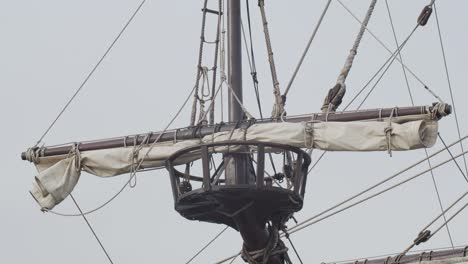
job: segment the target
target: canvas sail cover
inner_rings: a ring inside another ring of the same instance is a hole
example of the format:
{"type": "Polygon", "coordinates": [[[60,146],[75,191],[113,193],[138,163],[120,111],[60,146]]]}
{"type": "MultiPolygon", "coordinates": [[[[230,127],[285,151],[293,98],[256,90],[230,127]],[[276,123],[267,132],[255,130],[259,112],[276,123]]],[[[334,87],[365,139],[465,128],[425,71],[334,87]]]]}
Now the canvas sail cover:
{"type": "MultiPolygon", "coordinates": [[[[303,148],[311,148],[329,151],[399,151],[430,147],[434,145],[437,137],[438,123],[426,115],[411,118],[386,120],[359,121],[349,122],[314,122],[292,123],[287,122],[254,124],[248,128],[215,133],[199,139],[186,140],[177,142],[163,142],[150,145],[129,146],[125,147],[80,152],[75,148],[66,155],[46,157],[38,157],[33,160],[37,169],[38,173],[33,184],[32,194],[43,209],[51,209],[69,195],[77,183],[82,171],[101,177],[109,177],[131,172],[143,160],[140,168],[148,168],[163,167],[167,158],[177,151],[204,143],[247,140],[268,143],[278,143],[303,148]]],[[[177,162],[182,164],[198,158],[195,152],[190,156],[185,156],[177,162]]],[[[227,149],[221,147],[216,147],[215,152],[222,152],[227,149]]]]}

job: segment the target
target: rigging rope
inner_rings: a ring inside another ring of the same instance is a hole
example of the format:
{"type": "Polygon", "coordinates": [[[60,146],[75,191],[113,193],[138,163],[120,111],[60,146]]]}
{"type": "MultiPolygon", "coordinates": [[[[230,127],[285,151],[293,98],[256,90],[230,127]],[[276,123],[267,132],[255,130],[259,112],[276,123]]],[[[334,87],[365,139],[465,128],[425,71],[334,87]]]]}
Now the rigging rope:
{"type": "MultiPolygon", "coordinates": [[[[405,172],[409,170],[422,163],[428,159],[433,157],[439,154],[445,150],[445,148],[439,150],[431,155],[427,158],[421,160],[413,164],[391,176],[368,188],[331,207],[321,212],[320,213],[301,222],[286,231],[290,234],[297,232],[309,226],[319,222],[337,214],[360,204],[408,182],[423,175],[431,170],[435,169],[467,153],[468,151],[463,152],[457,155],[450,159],[444,161],[409,178],[380,191],[338,210],[318,219],[317,218],[360,196],[365,193],[395,178],[405,172]],[[315,221],[310,222],[315,219],[315,221]]],[[[215,264],[220,264],[233,259],[240,255],[239,253],[230,257],[217,262],[215,264]]],[[[449,148],[459,143],[460,140],[458,140],[447,146],[449,148]]],[[[461,139],[462,140],[468,138],[468,134],[461,139]]],[[[285,237],[285,234],[281,235],[285,237]]]]}
{"type": "Polygon", "coordinates": [[[287,86],[283,95],[285,97],[286,97],[298,73],[307,54],[315,37],[328,10],[332,0],[328,0],[322,13],[312,34],[300,59],[287,86]]]}
{"type": "MultiPolygon", "coordinates": [[[[433,97],[440,101],[442,101],[438,95],[433,91],[432,91],[426,83],[422,81],[422,79],[417,75],[405,64],[398,58],[396,60],[418,81],[426,91],[430,93],[433,97]]],[[[378,37],[367,27],[366,28],[367,32],[384,48],[386,49],[389,54],[393,54],[393,51],[378,37]]],[[[340,5],[359,23],[362,24],[362,22],[341,0],[337,0],[340,5]]]]}
{"type": "Polygon", "coordinates": [[[395,60],[396,56],[406,44],[407,42],[414,33],[418,27],[418,25],[416,25],[408,36],[405,40],[391,55],[381,66],[376,72],[367,82],[358,92],[351,100],[346,106],[343,111],[349,107],[359,96],[372,82],[380,73],[383,69],[383,72],[378,79],[375,84],[371,89],[370,91],[363,100],[357,109],[359,109],[368,97],[370,94],[375,88],[378,83],[383,77],[384,75],[388,70],[394,60],[395,60]]]}
{"type": "MultiPolygon", "coordinates": [[[[357,108],[358,111],[374,90],[390,68],[393,63],[397,57],[397,53],[398,55],[404,47],[420,25],[418,23],[413,29],[408,36],[403,42],[395,51],[385,62],[366,84],[358,93],[353,99],[352,101],[354,101],[367,87],[372,81],[374,79],[380,74],[380,76],[379,77],[366,95],[357,108]],[[380,71],[382,71],[381,75],[380,71]]],[[[444,101],[440,101],[441,103],[444,101]]],[[[441,100],[440,97],[439,100],[441,100]]]]}
{"type": "Polygon", "coordinates": [[[243,23],[241,20],[241,28],[243,36],[244,42],[244,44],[246,48],[246,52],[252,79],[255,94],[258,108],[259,112],[260,118],[263,119],[263,115],[261,105],[260,97],[258,87],[257,73],[254,69],[252,64],[253,60],[251,60],[251,56],[249,52],[247,41],[247,37],[246,39],[245,32],[243,23]]]}
{"type": "Polygon", "coordinates": [[[229,226],[227,226],[224,228],[212,239],[203,247],[191,258],[185,263],[188,264],[190,263],[200,254],[209,246],[217,239],[227,230],[229,226]]]}
{"type": "MultiPolygon", "coordinates": [[[[378,192],[354,203],[327,215],[316,220],[307,224],[305,223],[319,216],[317,215],[308,220],[304,221],[288,230],[289,233],[292,234],[305,228],[328,218],[346,210],[353,207],[382,194],[414,179],[430,171],[432,169],[427,169],[422,172],[415,175],[407,179],[378,192]]],[[[433,169],[437,168],[451,161],[453,159],[448,159],[434,166],[433,169]]],[[[468,153],[468,150],[454,157],[457,158],[464,154],[468,153]]],[[[340,203],[342,204],[347,202],[347,201],[340,203]]],[[[399,172],[400,175],[403,172],[399,172]]],[[[320,216],[323,212],[319,214],[320,216]]],[[[325,210],[329,211],[330,209],[325,210]]]]}
{"type": "Polygon", "coordinates": [[[182,105],[176,113],[174,117],[173,117],[165,128],[160,134],[157,139],[153,142],[148,151],[142,159],[135,168],[135,170],[131,173],[129,178],[117,193],[108,200],[99,206],[91,210],[85,212],[81,214],[68,214],[52,211],[54,210],[45,210],[53,214],[61,216],[74,217],[82,215],[87,215],[97,211],[105,207],[122,193],[125,188],[129,185],[135,176],[142,164],[148,154],[161,137],[168,129],[180,114],[185,107],[195,90],[194,86],[191,91],[186,98],[182,105]]]}
{"type": "MultiPolygon", "coordinates": [[[[244,25],[241,19],[241,27],[244,40],[245,47],[249,65],[250,70],[256,98],[259,111],[260,118],[263,119],[263,115],[260,97],[259,89],[258,84],[259,84],[257,74],[253,44],[250,13],[249,2],[250,1],[246,0],[246,4],[248,24],[249,33],[250,47],[250,55],[249,52],[249,48],[247,43],[247,39],[245,34],[244,25]]],[[[276,174],[276,168],[271,153],[268,153],[269,158],[270,162],[275,174],[276,174]]]]}
{"type": "MultiPolygon", "coordinates": [[[[199,98],[198,95],[199,84],[200,78],[202,74],[202,65],[203,51],[205,39],[206,14],[206,11],[203,11],[202,22],[200,40],[199,51],[198,55],[197,72],[196,76],[194,97],[192,105],[192,110],[190,122],[190,126],[194,126],[196,121],[197,103],[199,98]]],[[[201,10],[206,10],[207,8],[207,4],[208,0],[204,0],[203,9],[201,10]]]]}
{"type": "Polygon", "coordinates": [[[44,138],[49,132],[58,120],[63,114],[85,85],[106,57],[123,34],[134,18],[138,13],[146,1],[147,0],[143,0],[136,9],[131,16],[124,26],[115,38],[96,64],[88,74],[79,87],[65,105],[56,117],[42,135],[36,143],[33,148],[37,147],[44,138]]]}
{"type": "Polygon", "coordinates": [[[447,146],[445,142],[441,136],[440,137],[440,133],[438,133],[438,136],[441,141],[451,157],[452,157],[454,162],[458,168],[461,174],[465,180],[466,181],[468,182],[468,178],[467,175],[465,175],[463,171],[450,150],[447,146]]]}
{"type": "MultiPolygon", "coordinates": [[[[204,116],[204,104],[206,100],[204,98],[210,96],[203,91],[205,83],[209,85],[208,76],[208,68],[202,65],[203,61],[203,57],[204,45],[206,43],[211,44],[215,44],[214,60],[213,67],[210,69],[213,70],[213,74],[212,83],[213,91],[211,91],[211,98],[207,99],[214,102],[214,88],[216,84],[216,75],[218,55],[219,38],[221,27],[222,16],[223,16],[221,0],[219,0],[218,11],[218,20],[216,37],[216,41],[206,41],[205,37],[206,21],[206,15],[211,11],[207,8],[208,0],[205,0],[203,6],[202,13],[203,11],[200,39],[199,51],[198,56],[197,71],[195,85],[196,89],[195,90],[192,106],[192,110],[190,122],[190,126],[194,126],[196,122],[197,104],[198,102],[200,105],[200,110],[199,117],[204,116]],[[200,78],[203,78],[201,95],[200,97],[199,93],[200,78]]],[[[214,108],[210,112],[210,124],[214,124],[214,108]]],[[[200,119],[199,118],[199,123],[205,121],[200,119]]]]}
{"type": "Polygon", "coordinates": [[[113,264],[113,262],[110,256],[102,243],[97,235],[95,231],[84,214],[83,213],[80,207],[75,199],[71,193],[70,195],[71,199],[78,209],[80,213],[79,215],[81,215],[85,221],[87,225],[90,229],[95,238],[99,244],[101,248],[105,254],[110,263],[113,264]]]}
{"type": "MultiPolygon", "coordinates": [[[[437,199],[438,199],[438,203],[439,207],[443,214],[443,218],[445,223],[447,223],[447,219],[445,213],[443,213],[444,211],[444,207],[442,203],[441,197],[437,183],[435,179],[435,177],[432,166],[431,162],[428,158],[428,163],[430,170],[431,177],[434,187],[437,199]]],[[[452,248],[454,248],[454,245],[452,237],[449,226],[450,225],[446,224],[446,228],[448,237],[452,248]]],[[[429,155],[427,150],[425,149],[424,149],[426,157],[429,155]]],[[[455,160],[454,160],[455,162],[457,161],[455,160]]]]}
{"type": "MultiPolygon", "coordinates": [[[[122,193],[125,188],[129,185],[135,176],[144,161],[152,149],[162,136],[168,129],[177,118],[185,107],[189,100],[191,96],[198,87],[194,86],[182,105],[168,124],[160,134],[156,140],[151,144],[148,150],[130,175],[128,180],[122,187],[119,191],[103,204],[95,208],[84,213],[84,215],[90,214],[99,210],[106,206],[122,193]]],[[[224,83],[226,83],[228,87],[232,89],[226,81],[226,75],[224,69],[224,62],[225,58],[221,58],[222,62],[221,64],[220,75],[221,81],[208,108],[208,112],[205,112],[201,119],[201,120],[205,120],[206,114],[212,109],[215,100],[224,83]]],[[[66,214],[57,212],[50,210],[45,211],[61,216],[68,216],[73,217],[80,216],[80,214],[66,214]]],[[[247,111],[244,106],[239,102],[244,112],[249,118],[253,118],[247,111]]],[[[221,53],[224,54],[224,47],[221,47],[222,51],[221,53]]],[[[236,97],[237,101],[239,99],[236,97]]],[[[224,29],[223,32],[224,35],[224,29]]]]}
{"type": "Polygon", "coordinates": [[[215,99],[216,76],[217,77],[218,58],[219,54],[220,34],[221,34],[222,26],[221,24],[223,20],[224,22],[223,15],[224,15],[223,8],[223,0],[218,0],[218,19],[216,36],[215,45],[215,50],[213,68],[212,83],[211,100],[213,101],[213,105],[210,112],[209,123],[211,125],[213,125],[215,120],[214,121],[215,115],[215,105],[214,107],[215,102],[214,97],[215,99]]]}
{"type": "Polygon", "coordinates": [[[342,102],[346,89],[345,82],[353,64],[354,59],[357,53],[357,50],[361,41],[366,28],[374,10],[377,0],[371,0],[369,7],[363,22],[361,26],[358,34],[342,69],[335,85],[328,93],[321,108],[322,112],[334,112],[339,106],[342,102]]]}
{"type": "Polygon", "coordinates": [[[258,107],[260,116],[263,120],[263,114],[261,104],[258,83],[259,85],[258,79],[255,60],[255,56],[254,52],[253,43],[251,23],[251,18],[250,14],[249,1],[247,0],[246,1],[247,17],[249,34],[250,50],[250,55],[249,52],[249,48],[247,43],[247,39],[245,33],[244,26],[241,19],[241,27],[248,60],[249,64],[250,72],[252,79],[253,84],[258,107]]]}
{"type": "MultiPolygon", "coordinates": [[[[438,186],[437,185],[432,167],[431,160],[427,159],[428,165],[431,170],[430,172],[432,181],[434,186],[435,192],[441,212],[445,211],[443,206],[438,186]]],[[[394,39],[396,47],[400,45],[397,36],[390,9],[388,2],[388,0],[385,0],[387,12],[389,17],[389,21],[391,26],[394,39]]],[[[408,92],[412,106],[415,106],[412,94],[411,89],[405,69],[402,64],[402,71],[405,81],[408,92]]],[[[449,226],[446,224],[446,228],[449,240],[451,244],[452,248],[454,248],[454,245],[452,237],[449,226]]],[[[403,62],[403,57],[400,51],[398,54],[398,56],[401,62],[403,62]]],[[[424,149],[425,155],[427,158],[429,155],[427,149],[424,149]]],[[[445,222],[448,222],[444,213],[443,217],[445,222]]]]}
{"type": "MultiPolygon", "coordinates": [[[[443,43],[443,40],[439,21],[437,9],[435,4],[434,2],[434,7],[436,22],[438,33],[441,50],[443,58],[446,77],[449,90],[450,94],[451,101],[454,114],[457,131],[459,138],[461,137],[460,127],[456,110],[455,105],[452,87],[451,83],[450,78],[445,50],[443,43]]],[[[466,175],[468,176],[468,167],[467,163],[466,158],[467,157],[463,156],[464,163],[466,175]]],[[[463,152],[464,148],[463,144],[460,144],[461,149],[463,152]]]]}
{"type": "MultiPolygon", "coordinates": [[[[405,79],[405,83],[408,91],[411,102],[413,106],[415,105],[414,102],[413,97],[410,86],[407,74],[403,62],[403,58],[401,52],[398,52],[398,58],[401,62],[402,71],[405,79]]],[[[389,17],[389,21],[391,26],[394,39],[396,47],[399,47],[400,45],[397,37],[395,28],[390,10],[389,3],[388,5],[388,0],[385,0],[386,5],[386,9],[389,17]]]]}
{"type": "MultiPolygon", "coordinates": [[[[294,228],[300,227],[302,225],[313,220],[314,219],[332,210],[337,208],[342,205],[366,193],[387,182],[395,178],[405,172],[413,168],[431,158],[441,153],[446,149],[444,148],[439,150],[432,154],[427,158],[422,159],[415,163],[407,167],[387,178],[358,193],[350,197],[334,206],[333,206],[318,214],[305,220],[301,223],[293,227],[294,228]]],[[[449,145],[448,147],[452,147],[460,141],[457,140],[449,145]]],[[[463,140],[467,138],[468,138],[468,134],[466,136],[461,139],[463,140]]],[[[435,168],[437,167],[433,167],[433,169],[435,168]]]]}
{"type": "Polygon", "coordinates": [[[290,238],[289,233],[285,232],[285,236],[291,245],[300,263],[303,264],[303,262],[298,252],[295,247],[290,238]]]}
{"type": "Polygon", "coordinates": [[[283,96],[281,94],[279,83],[276,70],[271,43],[271,40],[268,28],[268,23],[266,18],[265,5],[264,0],[259,0],[258,3],[260,10],[261,14],[264,33],[267,49],[269,62],[271,73],[273,84],[273,92],[275,99],[275,103],[273,107],[272,114],[272,118],[280,118],[285,112],[284,107],[286,98],[283,96]]]}
{"type": "Polygon", "coordinates": [[[464,209],[468,204],[468,203],[465,203],[465,205],[455,213],[438,228],[432,233],[431,232],[428,228],[437,221],[440,217],[445,216],[446,213],[459,202],[468,194],[468,190],[460,197],[454,202],[445,210],[434,219],[419,232],[418,236],[411,245],[404,250],[399,256],[400,257],[404,255],[415,246],[426,242],[432,237],[436,234],[445,226],[464,209]]]}

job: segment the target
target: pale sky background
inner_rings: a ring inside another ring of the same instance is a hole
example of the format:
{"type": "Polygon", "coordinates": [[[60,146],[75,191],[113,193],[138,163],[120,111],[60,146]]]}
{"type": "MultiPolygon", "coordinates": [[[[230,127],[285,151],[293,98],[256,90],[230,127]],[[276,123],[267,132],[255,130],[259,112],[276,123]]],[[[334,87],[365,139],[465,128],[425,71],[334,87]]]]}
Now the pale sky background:
{"type": "MultiPolygon", "coordinates": [[[[135,0],[23,1],[0,0],[0,97],[2,188],[0,195],[0,263],[108,263],[82,218],[62,217],[42,213],[28,192],[36,172],[32,164],[20,160],[19,154],[35,143],[101,56],[140,2],[135,0]]],[[[47,145],[163,130],[194,84],[200,30],[202,1],[174,1],[148,0],[129,28],[79,95],[45,139],[47,145]]],[[[136,188],[127,190],[106,208],[88,217],[116,264],[133,263],[183,263],[224,227],[217,225],[188,221],[175,213],[167,171],[159,171],[139,174],[136,188]]],[[[420,229],[440,213],[431,177],[428,173],[415,181],[291,236],[305,263],[314,263],[400,252],[413,241],[420,229]]],[[[395,153],[391,159],[386,153],[329,153],[309,176],[305,206],[296,216],[299,221],[311,216],[424,157],[423,150],[395,153]]],[[[334,0],[288,98],[287,109],[289,114],[318,112],[325,94],[334,83],[360,26],[334,0]]],[[[267,1],[267,12],[280,82],[283,89],[288,81],[326,1],[277,1],[267,1]]],[[[452,0],[437,3],[462,135],[468,134],[468,111],[466,83],[468,52],[468,1],[452,0]]],[[[419,28],[402,53],[407,64],[445,101],[450,102],[434,15],[426,27],[419,28]]],[[[347,82],[348,92],[344,100],[344,106],[387,58],[389,53],[366,33],[347,82]]],[[[83,210],[92,209],[112,196],[127,180],[127,175],[105,179],[83,174],[74,193],[83,210]]],[[[396,62],[366,103],[365,108],[403,106],[411,105],[401,68],[396,62]]],[[[260,88],[265,112],[269,113],[273,102],[272,87],[257,4],[254,0],[251,5],[260,88]]],[[[429,0],[389,0],[400,42],[411,31],[422,8],[429,0]]],[[[464,192],[468,187],[454,163],[434,171],[443,202],[446,207],[464,192]]],[[[238,252],[242,243],[239,234],[230,229],[192,263],[211,263],[238,252]]],[[[379,1],[369,26],[390,47],[395,48],[384,1],[379,1]]],[[[468,210],[449,224],[455,245],[468,245],[468,210]]],[[[440,121],[440,132],[447,143],[457,139],[454,114],[440,121]]],[[[409,77],[417,105],[427,105],[435,101],[414,78],[409,77]]],[[[245,63],[244,81],[246,105],[252,113],[257,114],[249,72],[245,63]]],[[[415,249],[450,246],[447,234],[444,229],[429,242],[415,249]]],[[[346,0],[346,4],[362,18],[370,1],[346,0]]],[[[55,209],[61,212],[77,212],[68,198],[55,209]]],[[[189,111],[188,107],[173,127],[185,127],[188,123],[189,111]]],[[[402,179],[427,168],[425,164],[404,175],[402,179]]],[[[446,153],[434,159],[433,163],[448,158],[446,153]]],[[[441,149],[439,141],[429,152],[441,149]]],[[[298,263],[292,251],[289,255],[298,263]]]]}

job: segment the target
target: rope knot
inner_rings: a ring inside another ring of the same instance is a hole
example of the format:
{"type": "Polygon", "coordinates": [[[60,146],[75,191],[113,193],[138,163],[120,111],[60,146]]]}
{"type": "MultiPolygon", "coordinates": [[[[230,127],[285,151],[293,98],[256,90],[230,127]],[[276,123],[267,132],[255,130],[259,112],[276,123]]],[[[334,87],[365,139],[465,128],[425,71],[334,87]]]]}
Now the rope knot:
{"type": "Polygon", "coordinates": [[[27,160],[35,164],[38,164],[40,161],[40,157],[43,156],[44,148],[32,147],[34,148],[28,148],[25,154],[26,161],[27,160]]]}
{"type": "Polygon", "coordinates": [[[277,119],[281,118],[281,117],[286,115],[286,112],[284,106],[284,101],[282,100],[283,101],[279,103],[275,103],[272,110],[272,117],[273,119],[277,119]]]}
{"type": "Polygon", "coordinates": [[[452,110],[450,105],[449,105],[446,103],[437,103],[433,105],[431,112],[431,118],[434,119],[439,119],[446,116],[450,114],[452,110]]]}
{"type": "Polygon", "coordinates": [[[346,86],[343,82],[339,80],[335,85],[334,87],[330,89],[327,95],[321,108],[322,112],[335,112],[338,107],[342,102],[342,100],[346,92],[346,86]]]}

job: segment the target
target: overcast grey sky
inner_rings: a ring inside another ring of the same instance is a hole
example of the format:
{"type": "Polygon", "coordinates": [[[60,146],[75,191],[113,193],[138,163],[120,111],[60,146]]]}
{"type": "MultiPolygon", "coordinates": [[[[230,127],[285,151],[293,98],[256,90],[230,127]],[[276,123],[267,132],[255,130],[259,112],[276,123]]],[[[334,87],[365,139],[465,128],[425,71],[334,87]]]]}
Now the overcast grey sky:
{"type": "MultiPolygon", "coordinates": [[[[34,144],[98,60],[140,2],[132,0],[68,1],[49,0],[37,1],[14,1],[0,0],[0,85],[2,93],[0,106],[2,149],[0,153],[2,169],[2,190],[0,194],[0,263],[107,263],[105,257],[82,219],[43,214],[28,193],[36,172],[32,165],[19,159],[19,154],[34,144]]],[[[77,98],[45,139],[47,145],[162,130],[193,86],[201,20],[202,1],[148,1],[126,32],[77,98]]],[[[188,221],[175,213],[167,172],[163,170],[139,174],[136,188],[127,190],[108,207],[88,217],[116,263],[184,263],[220,230],[222,226],[188,221]]],[[[308,228],[291,237],[305,262],[312,263],[399,252],[409,245],[422,227],[440,212],[431,178],[428,174],[398,189],[328,220],[308,228]]],[[[295,217],[299,220],[309,217],[424,157],[423,150],[395,153],[391,159],[386,153],[329,153],[309,177],[304,209],[295,217]]],[[[334,0],[288,99],[287,108],[289,114],[299,114],[319,111],[324,95],[335,81],[360,26],[334,0]]],[[[266,1],[272,39],[281,87],[288,81],[326,1],[277,1],[266,1]]],[[[468,134],[468,111],[466,81],[468,54],[468,35],[467,1],[451,0],[437,3],[462,135],[468,134]]],[[[444,101],[451,102],[445,75],[434,15],[427,26],[419,29],[402,52],[405,61],[444,101]]],[[[358,91],[388,57],[388,52],[366,33],[347,82],[348,91],[344,104],[358,91]]],[[[366,103],[364,108],[410,106],[410,101],[400,65],[395,63],[366,103]]],[[[108,199],[126,182],[127,175],[103,180],[83,173],[74,195],[84,210],[93,208],[108,199]]],[[[269,112],[273,101],[272,88],[258,9],[255,0],[251,4],[255,46],[264,111],[269,112]]],[[[417,16],[428,0],[389,0],[399,40],[404,39],[414,26],[417,16]]],[[[435,176],[445,207],[466,191],[467,185],[453,163],[435,171],[435,176]]],[[[192,263],[210,263],[237,252],[242,243],[238,234],[230,229],[192,263]]],[[[379,1],[369,26],[389,47],[395,48],[384,1],[379,1]]],[[[449,225],[456,245],[468,244],[468,212],[465,211],[449,225]]],[[[430,104],[436,100],[411,76],[409,80],[418,105],[430,104]]],[[[454,115],[440,121],[440,131],[447,143],[457,139],[454,115]]],[[[246,105],[252,113],[257,114],[249,73],[246,67],[244,78],[246,105]]],[[[448,236],[445,231],[417,249],[449,246],[448,236]]],[[[364,15],[369,1],[346,0],[346,4],[360,17],[364,15]]],[[[55,209],[61,212],[77,212],[68,198],[55,209]]],[[[189,111],[188,107],[173,127],[182,127],[188,124],[189,111]]],[[[425,164],[405,175],[421,171],[426,168],[425,164]]],[[[434,159],[434,163],[449,157],[445,154],[434,159]]],[[[439,141],[429,153],[442,147],[439,141]]]]}

